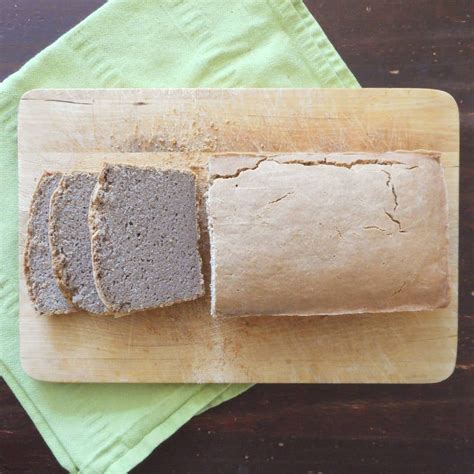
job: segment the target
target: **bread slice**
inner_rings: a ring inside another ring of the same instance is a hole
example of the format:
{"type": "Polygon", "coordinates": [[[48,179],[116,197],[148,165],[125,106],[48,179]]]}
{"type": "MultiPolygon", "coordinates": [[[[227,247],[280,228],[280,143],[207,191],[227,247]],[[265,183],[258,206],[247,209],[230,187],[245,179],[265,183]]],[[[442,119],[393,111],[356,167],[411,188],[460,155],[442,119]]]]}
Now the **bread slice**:
{"type": "Polygon", "coordinates": [[[209,164],[211,184],[207,198],[211,246],[211,288],[212,314],[219,316],[261,315],[325,315],[358,313],[430,310],[446,306],[449,301],[448,266],[448,217],[445,183],[438,153],[397,152],[393,153],[298,154],[223,156],[211,157],[209,164]]]}
{"type": "Polygon", "coordinates": [[[102,314],[109,312],[102,302],[96,290],[92,268],[90,233],[88,222],[88,213],[91,196],[97,181],[98,173],[84,172],[72,172],[64,175],[52,196],[49,223],[49,234],[51,247],[53,270],[61,290],[68,301],[75,306],[91,313],[102,314]]]}
{"type": "Polygon", "coordinates": [[[48,225],[51,196],[61,180],[62,174],[58,173],[44,172],[38,183],[31,202],[24,258],[24,272],[28,291],[35,310],[42,315],[48,315],[68,313],[75,311],[74,307],[69,303],[62,293],[53,274],[50,245],[48,235],[48,225]]]}
{"type": "Polygon", "coordinates": [[[122,165],[105,164],[99,176],[97,185],[93,195],[89,212],[89,223],[92,234],[92,258],[95,281],[100,297],[109,310],[118,313],[125,313],[169,305],[198,298],[204,291],[200,256],[198,248],[199,234],[197,216],[196,183],[194,174],[188,172],[122,165]]]}

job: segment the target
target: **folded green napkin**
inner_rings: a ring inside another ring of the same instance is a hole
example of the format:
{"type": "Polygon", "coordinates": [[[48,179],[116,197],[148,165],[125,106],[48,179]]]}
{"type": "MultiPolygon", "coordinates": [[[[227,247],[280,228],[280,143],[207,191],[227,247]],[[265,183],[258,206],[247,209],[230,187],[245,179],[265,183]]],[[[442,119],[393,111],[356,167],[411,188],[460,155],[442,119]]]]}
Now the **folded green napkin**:
{"type": "Polygon", "coordinates": [[[34,88],[181,87],[358,87],[357,83],[301,0],[133,0],[111,1],[30,61],[19,71],[4,81],[0,87],[0,187],[1,191],[0,248],[0,366],[2,375],[34,422],[62,466],[71,472],[100,473],[126,472],[146,457],[157,446],[193,416],[246,390],[250,385],[177,385],[57,384],[37,382],[25,375],[20,367],[18,335],[17,180],[17,152],[16,143],[17,107],[22,93],[34,88]]]}

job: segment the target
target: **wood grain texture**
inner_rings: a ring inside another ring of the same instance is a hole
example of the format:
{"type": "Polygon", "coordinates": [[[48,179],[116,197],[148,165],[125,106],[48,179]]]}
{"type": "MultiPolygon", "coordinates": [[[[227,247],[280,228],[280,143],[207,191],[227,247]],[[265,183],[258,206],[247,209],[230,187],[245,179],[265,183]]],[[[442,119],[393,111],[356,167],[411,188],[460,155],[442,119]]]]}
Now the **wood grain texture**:
{"type": "MultiPolygon", "coordinates": [[[[162,445],[132,472],[140,473],[287,473],[386,473],[471,474],[474,461],[473,437],[474,335],[474,162],[474,99],[472,79],[474,39],[472,0],[382,0],[361,2],[357,0],[304,0],[363,87],[431,87],[447,90],[456,98],[461,114],[459,344],[456,372],[446,382],[430,385],[260,385],[245,394],[193,419],[162,445]]],[[[78,0],[71,2],[56,0],[17,0],[3,4],[0,10],[0,51],[1,79],[16,71],[23,63],[104,2],[100,0],[78,0]]],[[[46,445],[35,427],[6,384],[0,380],[0,472],[59,473],[63,471],[46,445]]]]}
{"type": "MultiPolygon", "coordinates": [[[[29,375],[40,380],[78,382],[223,382],[412,383],[437,382],[449,376],[454,368],[457,346],[458,107],[448,94],[432,90],[375,89],[355,90],[279,89],[177,89],[117,90],[40,90],[28,92],[19,103],[19,253],[22,258],[29,203],[37,181],[43,170],[99,170],[104,161],[192,169],[197,175],[201,202],[207,189],[207,157],[210,152],[299,152],[320,151],[333,152],[409,150],[423,149],[440,151],[448,188],[450,236],[450,270],[452,298],[450,307],[430,312],[302,318],[288,317],[265,317],[223,320],[210,318],[209,296],[196,301],[136,314],[116,321],[80,313],[44,319],[35,314],[20,276],[20,341],[22,364],[29,375]]],[[[201,251],[207,285],[209,280],[209,248],[205,211],[201,203],[201,251]]]]}

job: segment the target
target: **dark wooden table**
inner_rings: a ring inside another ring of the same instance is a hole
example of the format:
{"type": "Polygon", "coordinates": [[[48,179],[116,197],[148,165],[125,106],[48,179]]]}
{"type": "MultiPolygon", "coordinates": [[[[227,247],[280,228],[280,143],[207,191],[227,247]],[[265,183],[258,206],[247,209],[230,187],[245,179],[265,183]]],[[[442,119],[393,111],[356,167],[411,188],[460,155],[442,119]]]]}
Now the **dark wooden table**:
{"type": "MultiPolygon", "coordinates": [[[[312,473],[414,473],[471,474],[474,470],[474,203],[474,37],[473,24],[474,8],[472,0],[306,0],[307,4],[362,85],[368,87],[418,87],[443,89],[452,94],[459,105],[461,116],[460,336],[457,369],[447,381],[433,385],[260,385],[241,396],[192,420],[133,471],[137,473],[312,473]]],[[[103,3],[98,0],[2,0],[0,7],[0,80],[16,71],[22,64],[103,3]]],[[[54,473],[62,470],[31,422],[6,385],[0,381],[0,473],[15,472],[54,473]]]]}

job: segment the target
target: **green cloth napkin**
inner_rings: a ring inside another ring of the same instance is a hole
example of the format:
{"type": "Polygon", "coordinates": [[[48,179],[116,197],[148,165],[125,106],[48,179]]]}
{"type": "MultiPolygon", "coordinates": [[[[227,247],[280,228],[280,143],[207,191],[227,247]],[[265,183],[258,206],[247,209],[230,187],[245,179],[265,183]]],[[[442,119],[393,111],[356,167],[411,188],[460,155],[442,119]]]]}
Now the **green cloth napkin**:
{"type": "Polygon", "coordinates": [[[195,415],[243,392],[250,385],[80,384],[58,384],[38,382],[25,375],[20,366],[18,334],[17,183],[17,154],[16,135],[18,102],[23,93],[34,88],[183,87],[358,87],[357,83],[301,0],[160,0],[118,0],[109,2],[34,58],[0,85],[0,187],[1,191],[0,248],[0,339],[1,373],[37,427],[62,466],[70,472],[101,473],[126,472],[146,457],[159,444],[195,415]]]}

